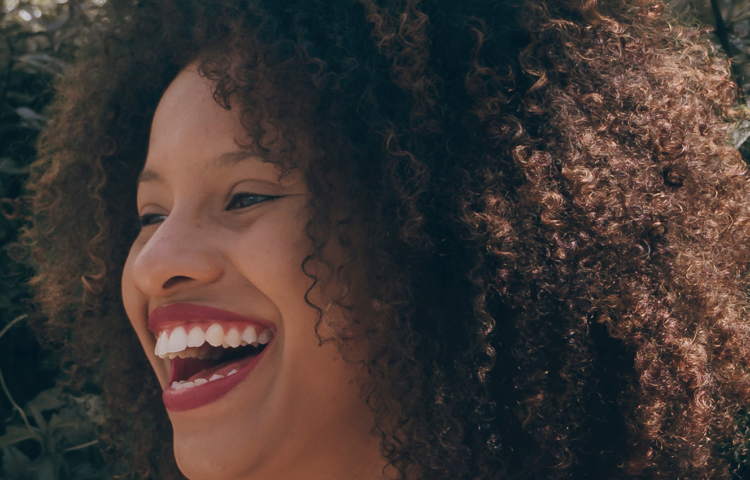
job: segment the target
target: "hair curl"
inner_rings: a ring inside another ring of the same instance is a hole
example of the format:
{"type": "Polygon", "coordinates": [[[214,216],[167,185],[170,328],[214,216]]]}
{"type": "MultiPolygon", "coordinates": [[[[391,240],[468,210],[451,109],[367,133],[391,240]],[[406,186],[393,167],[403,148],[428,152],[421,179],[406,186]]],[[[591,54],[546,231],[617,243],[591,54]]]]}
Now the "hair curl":
{"type": "MultiPolygon", "coordinates": [[[[750,253],[750,179],[739,154],[724,144],[736,90],[726,64],[695,31],[671,24],[658,1],[584,0],[245,0],[111,0],[109,32],[59,86],[51,126],[45,131],[29,185],[33,225],[23,236],[38,269],[33,281],[46,322],[42,327],[49,340],[65,343],[78,371],[70,381],[80,389],[86,381],[101,386],[110,412],[104,433],[138,478],[179,478],[171,453],[170,426],[159,400],[159,388],[122,308],[119,281],[136,222],[135,181],[146,156],[151,117],[163,92],[182,67],[199,58],[202,73],[216,83],[216,101],[241,107],[243,124],[254,138],[262,138],[260,112],[273,112],[291,144],[301,98],[310,98],[308,123],[324,155],[304,166],[316,213],[307,228],[316,250],[306,262],[323,262],[345,279],[356,261],[366,265],[368,284],[358,286],[372,302],[371,316],[351,320],[366,329],[369,383],[365,386],[385,457],[402,476],[436,479],[731,478],[734,466],[720,452],[749,441],[739,418],[750,403],[750,329],[746,278],[750,253]],[[346,260],[324,259],[324,245],[333,238],[346,248],[346,260]],[[272,96],[258,96],[257,86],[267,79],[275,88],[272,96]]],[[[294,169],[300,159],[274,157],[294,169]]],[[[337,303],[352,303],[344,290],[337,303]]]]}

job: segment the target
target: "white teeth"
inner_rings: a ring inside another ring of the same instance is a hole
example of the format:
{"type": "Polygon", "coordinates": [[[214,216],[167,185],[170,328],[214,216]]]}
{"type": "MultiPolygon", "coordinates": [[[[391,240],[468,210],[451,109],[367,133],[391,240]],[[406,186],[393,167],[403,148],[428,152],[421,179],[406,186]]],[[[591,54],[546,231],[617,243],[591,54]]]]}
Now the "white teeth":
{"type": "Polygon", "coordinates": [[[257,335],[255,329],[251,326],[247,326],[244,330],[241,337],[243,341],[247,343],[248,344],[252,344],[252,343],[257,341],[257,335]]]}
{"type": "Polygon", "coordinates": [[[205,336],[207,342],[211,345],[215,347],[222,345],[224,338],[224,334],[222,326],[218,324],[212,324],[208,329],[205,336]]]}
{"type": "Polygon", "coordinates": [[[221,357],[221,352],[210,347],[235,348],[246,345],[268,344],[274,336],[269,329],[265,329],[258,335],[255,326],[246,326],[242,332],[236,327],[232,327],[225,333],[222,325],[215,323],[210,325],[204,333],[200,326],[194,326],[190,329],[188,335],[184,326],[178,326],[169,335],[165,330],[159,335],[155,348],[155,354],[161,358],[181,358],[194,357],[206,359],[210,357],[215,359],[221,357]],[[200,346],[200,350],[193,349],[200,346]]]}
{"type": "Polygon", "coordinates": [[[238,372],[238,371],[239,370],[233,369],[226,375],[229,376],[230,376],[238,372]]]}
{"type": "Polygon", "coordinates": [[[167,348],[167,352],[171,353],[175,353],[184,350],[187,346],[187,342],[188,338],[184,328],[181,325],[173,330],[169,337],[169,340],[167,348]]]}
{"type": "MultiPolygon", "coordinates": [[[[209,379],[202,378],[198,378],[192,381],[176,381],[171,384],[171,389],[176,390],[180,390],[193,387],[202,385],[212,381],[225,378],[225,376],[217,374],[213,374],[209,379]]],[[[231,375],[237,372],[237,370],[233,370],[227,375],[231,375]]]]}
{"type": "Polygon", "coordinates": [[[181,381],[179,382],[173,382],[171,386],[172,389],[177,390],[187,389],[188,388],[192,388],[196,386],[196,383],[192,382],[181,381]]]}
{"type": "Polygon", "coordinates": [[[166,331],[163,331],[160,335],[157,341],[155,348],[155,355],[163,358],[167,353],[168,336],[166,331]]]}
{"type": "Polygon", "coordinates": [[[199,347],[204,344],[205,340],[205,335],[203,331],[200,327],[196,326],[191,329],[187,339],[187,347],[199,347]]]}
{"type": "Polygon", "coordinates": [[[225,336],[224,341],[231,347],[235,348],[239,346],[242,340],[239,332],[237,328],[231,328],[225,336]]]}
{"type": "Polygon", "coordinates": [[[204,378],[198,378],[193,381],[184,381],[176,382],[176,381],[171,384],[171,389],[175,390],[179,390],[191,388],[205,384],[209,381],[204,378]]]}
{"type": "Polygon", "coordinates": [[[261,344],[266,344],[270,342],[272,338],[272,334],[270,330],[266,329],[259,335],[257,341],[261,344]]]}

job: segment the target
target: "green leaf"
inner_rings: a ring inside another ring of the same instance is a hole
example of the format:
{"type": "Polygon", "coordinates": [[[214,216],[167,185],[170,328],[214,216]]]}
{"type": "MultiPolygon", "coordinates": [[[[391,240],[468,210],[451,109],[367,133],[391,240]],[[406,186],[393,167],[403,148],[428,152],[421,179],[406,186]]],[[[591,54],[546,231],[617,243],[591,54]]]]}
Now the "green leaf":
{"type": "Polygon", "coordinates": [[[55,32],[57,30],[61,27],[66,23],[68,19],[62,17],[55,20],[46,26],[46,31],[49,33],[55,32]]]}
{"type": "Polygon", "coordinates": [[[32,403],[28,402],[25,409],[26,413],[32,415],[37,425],[40,430],[42,436],[46,436],[48,427],[46,422],[40,410],[32,403]]]}
{"type": "Polygon", "coordinates": [[[730,135],[729,142],[733,148],[738,149],[750,138],[750,121],[744,120],[739,122],[732,127],[730,131],[730,135]]]}
{"type": "Polygon", "coordinates": [[[101,424],[104,420],[104,416],[101,397],[91,394],[87,394],[80,397],[71,397],[78,405],[78,414],[87,419],[94,424],[101,424]]]}
{"type": "Polygon", "coordinates": [[[33,54],[28,54],[20,56],[17,60],[17,64],[16,68],[33,75],[44,74],[52,75],[65,72],[68,67],[66,63],[61,60],[44,53],[37,53],[33,54]]]}
{"type": "Polygon", "coordinates": [[[28,168],[21,168],[17,167],[14,161],[9,158],[0,158],[0,174],[7,175],[22,175],[28,173],[28,168]]]}
{"type": "Polygon", "coordinates": [[[37,113],[31,109],[27,107],[19,107],[14,110],[21,118],[24,126],[33,130],[40,130],[47,124],[48,120],[47,118],[37,113]]]}
{"type": "Polygon", "coordinates": [[[56,410],[64,406],[64,404],[55,388],[51,388],[41,392],[28,403],[35,405],[38,410],[42,412],[52,410],[56,410]]]}
{"type": "Polygon", "coordinates": [[[28,428],[16,426],[8,426],[6,430],[6,434],[0,437],[0,449],[2,449],[23,441],[30,439],[40,440],[39,435],[35,432],[29,430],[28,428]]]}
{"type": "Polygon", "coordinates": [[[67,429],[72,428],[77,429],[85,426],[86,421],[79,417],[75,417],[61,418],[58,414],[53,414],[48,424],[49,431],[53,431],[61,429],[67,429]]]}
{"type": "Polygon", "coordinates": [[[36,480],[57,480],[56,470],[54,465],[54,461],[48,456],[43,456],[37,463],[36,480]]]}
{"type": "Polygon", "coordinates": [[[83,462],[73,467],[71,473],[73,477],[77,479],[90,478],[95,478],[99,476],[99,474],[90,462],[83,462]]]}
{"type": "Polygon", "coordinates": [[[2,450],[2,457],[5,477],[2,477],[6,480],[28,480],[32,479],[33,466],[31,460],[27,457],[19,450],[14,447],[9,447],[2,450]]]}

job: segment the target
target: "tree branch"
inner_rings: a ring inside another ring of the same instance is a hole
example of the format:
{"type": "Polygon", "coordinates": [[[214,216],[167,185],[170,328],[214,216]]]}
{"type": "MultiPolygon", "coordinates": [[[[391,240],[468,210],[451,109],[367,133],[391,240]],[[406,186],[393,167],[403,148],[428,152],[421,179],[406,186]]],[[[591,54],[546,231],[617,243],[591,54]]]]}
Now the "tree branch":
{"type": "MultiPolygon", "coordinates": [[[[11,404],[14,410],[18,411],[24,423],[28,430],[36,435],[36,433],[31,426],[26,416],[24,411],[15,401],[5,383],[1,369],[0,371],[0,385],[6,397],[11,404]]],[[[7,324],[0,333],[0,338],[14,325],[27,318],[26,313],[16,318],[7,324]]]]}

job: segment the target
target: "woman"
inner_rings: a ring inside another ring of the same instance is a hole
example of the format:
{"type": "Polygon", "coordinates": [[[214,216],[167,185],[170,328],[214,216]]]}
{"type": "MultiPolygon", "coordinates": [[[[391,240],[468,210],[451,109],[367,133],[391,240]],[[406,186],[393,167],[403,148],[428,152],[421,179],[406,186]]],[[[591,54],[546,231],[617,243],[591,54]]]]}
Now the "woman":
{"type": "Polygon", "coordinates": [[[747,269],[750,241],[747,168],[725,141],[735,90],[726,65],[696,33],[669,24],[658,2],[601,0],[427,1],[164,1],[153,3],[111,2],[111,31],[60,87],[52,126],[46,131],[31,182],[34,226],[25,234],[39,268],[34,281],[51,337],[67,344],[76,369],[72,382],[100,384],[109,408],[107,435],[136,478],[178,478],[171,450],[183,475],[195,479],[336,478],[483,479],[510,478],[732,478],[749,435],[741,417],[750,399],[747,269]]]}

